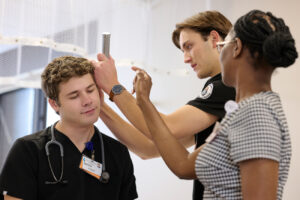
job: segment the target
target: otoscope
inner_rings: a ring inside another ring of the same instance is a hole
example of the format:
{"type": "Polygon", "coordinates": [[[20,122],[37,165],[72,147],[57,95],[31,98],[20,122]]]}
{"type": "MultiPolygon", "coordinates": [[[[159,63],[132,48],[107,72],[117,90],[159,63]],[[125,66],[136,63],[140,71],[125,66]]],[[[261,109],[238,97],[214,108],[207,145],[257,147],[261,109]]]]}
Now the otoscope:
{"type": "Polygon", "coordinates": [[[110,42],[110,35],[112,35],[108,32],[103,32],[102,35],[102,53],[106,55],[105,56],[109,58],[110,42]]]}

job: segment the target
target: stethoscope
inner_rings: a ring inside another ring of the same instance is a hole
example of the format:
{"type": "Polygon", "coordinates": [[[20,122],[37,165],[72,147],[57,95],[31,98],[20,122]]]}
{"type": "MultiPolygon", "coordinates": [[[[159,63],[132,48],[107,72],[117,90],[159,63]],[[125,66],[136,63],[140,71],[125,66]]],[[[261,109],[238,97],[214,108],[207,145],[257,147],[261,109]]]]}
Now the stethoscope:
{"type": "MultiPolygon", "coordinates": [[[[47,142],[45,146],[46,154],[48,159],[48,163],[50,168],[50,170],[55,181],[45,181],[45,184],[56,184],[60,183],[63,184],[67,184],[68,182],[67,180],[63,180],[64,164],[64,158],[63,160],[64,154],[64,150],[62,144],[55,139],[54,132],[54,128],[57,122],[56,123],[52,125],[50,129],[51,133],[51,140],[47,142]],[[50,156],[49,147],[51,145],[55,145],[59,146],[61,159],[61,171],[59,179],[55,176],[50,160],[50,156]]],[[[108,183],[110,176],[105,167],[105,159],[104,146],[103,142],[102,133],[99,131],[97,131],[99,135],[101,147],[102,163],[102,174],[99,180],[100,180],[101,183],[108,183]]]]}

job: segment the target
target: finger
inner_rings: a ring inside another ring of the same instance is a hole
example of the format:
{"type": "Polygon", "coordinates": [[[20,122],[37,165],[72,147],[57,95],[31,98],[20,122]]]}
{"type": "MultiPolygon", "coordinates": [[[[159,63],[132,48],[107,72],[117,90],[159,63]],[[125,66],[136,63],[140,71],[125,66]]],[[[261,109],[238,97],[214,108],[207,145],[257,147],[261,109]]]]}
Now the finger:
{"type": "Polygon", "coordinates": [[[146,78],[146,73],[144,71],[140,70],[138,70],[136,74],[137,79],[142,79],[146,78]]]}
{"type": "Polygon", "coordinates": [[[110,55],[110,60],[112,61],[113,65],[115,65],[115,61],[110,55]]]}
{"type": "Polygon", "coordinates": [[[135,88],[133,86],[133,88],[131,91],[132,96],[135,92],[135,88]]]}
{"type": "Polygon", "coordinates": [[[134,82],[133,89],[133,93],[136,93],[136,95],[139,95],[140,91],[143,86],[144,80],[144,73],[142,71],[138,71],[136,74],[136,76],[134,82]]]}
{"type": "Polygon", "coordinates": [[[107,57],[106,58],[112,61],[113,63],[114,61],[114,60],[110,54],[109,54],[108,58],[105,54],[103,55],[107,57]]]}
{"type": "Polygon", "coordinates": [[[100,100],[103,100],[104,99],[104,95],[102,89],[97,90],[99,91],[100,100]]]}
{"type": "Polygon", "coordinates": [[[136,81],[134,85],[135,92],[138,93],[145,83],[145,78],[144,74],[140,72],[141,73],[137,73],[136,77],[137,77],[136,81]]]}
{"type": "Polygon", "coordinates": [[[149,79],[150,78],[151,79],[149,75],[147,74],[148,73],[143,70],[137,70],[136,73],[136,75],[140,75],[139,76],[144,78],[145,79],[149,79]]]}
{"type": "Polygon", "coordinates": [[[133,84],[133,87],[131,93],[132,94],[136,93],[135,92],[135,87],[137,76],[135,76],[132,84],[133,84]]]}
{"type": "Polygon", "coordinates": [[[104,54],[100,53],[98,53],[97,56],[98,61],[103,61],[108,59],[104,54]]]}
{"type": "Polygon", "coordinates": [[[130,68],[134,71],[143,70],[141,68],[134,66],[133,66],[130,68]]]}
{"type": "Polygon", "coordinates": [[[94,60],[90,60],[90,62],[96,69],[98,67],[98,63],[95,61],[94,60]]]}

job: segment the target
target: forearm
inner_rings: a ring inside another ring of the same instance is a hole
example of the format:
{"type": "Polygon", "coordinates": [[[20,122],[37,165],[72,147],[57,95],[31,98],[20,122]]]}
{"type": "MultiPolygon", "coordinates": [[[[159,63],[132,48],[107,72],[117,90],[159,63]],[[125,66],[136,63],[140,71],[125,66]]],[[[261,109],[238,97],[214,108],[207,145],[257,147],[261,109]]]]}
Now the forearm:
{"type": "Polygon", "coordinates": [[[4,200],[22,200],[22,199],[14,197],[8,195],[4,195],[4,200]]]}
{"type": "Polygon", "coordinates": [[[130,122],[131,123],[140,131],[146,136],[150,139],[152,138],[146,123],[144,119],[143,115],[139,107],[136,103],[136,99],[126,90],[119,95],[116,95],[113,100],[121,111],[130,122]]]}
{"type": "Polygon", "coordinates": [[[101,106],[100,118],[102,119],[102,120],[116,137],[124,144],[133,152],[137,155],[143,159],[148,159],[156,157],[160,156],[159,155],[159,153],[155,146],[153,142],[144,135],[138,130],[130,124],[124,120],[116,113],[106,104],[105,104],[101,106]]]}
{"type": "Polygon", "coordinates": [[[173,136],[160,115],[152,104],[149,99],[139,99],[139,106],[141,109],[149,130],[152,136],[152,138],[158,149],[162,157],[172,172],[181,178],[188,179],[192,179],[196,178],[194,167],[197,151],[196,153],[190,154],[178,140],[173,136]]]}
{"type": "MultiPolygon", "coordinates": [[[[143,114],[139,106],[137,105],[136,100],[129,92],[125,91],[120,95],[115,96],[114,101],[121,111],[130,122],[136,128],[149,139],[152,140],[152,135],[151,135],[146,122],[144,118],[143,114]]],[[[177,128],[182,126],[182,124],[177,120],[168,120],[168,116],[161,113],[159,113],[159,114],[167,125],[171,132],[185,147],[189,147],[195,144],[194,139],[194,135],[192,134],[187,134],[187,133],[183,131],[183,133],[178,133],[179,130],[182,130],[182,128],[177,128]]]]}

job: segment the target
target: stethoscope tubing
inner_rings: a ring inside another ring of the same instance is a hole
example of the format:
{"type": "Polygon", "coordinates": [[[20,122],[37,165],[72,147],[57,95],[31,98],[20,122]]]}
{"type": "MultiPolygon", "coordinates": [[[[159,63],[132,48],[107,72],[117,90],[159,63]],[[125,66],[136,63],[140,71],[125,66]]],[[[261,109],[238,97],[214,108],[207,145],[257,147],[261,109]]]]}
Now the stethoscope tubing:
{"type": "MultiPolygon", "coordinates": [[[[48,163],[50,168],[51,173],[55,181],[51,182],[52,181],[46,181],[45,184],[50,184],[65,183],[69,182],[67,180],[63,180],[64,162],[64,158],[63,160],[64,154],[64,150],[62,144],[58,141],[56,139],[54,133],[54,128],[57,123],[56,121],[50,128],[51,136],[51,140],[46,143],[45,147],[46,155],[48,159],[48,163]],[[49,146],[51,145],[55,145],[59,146],[60,151],[61,161],[62,164],[60,177],[58,180],[54,173],[51,163],[50,159],[50,155],[49,146]]],[[[100,131],[97,131],[99,135],[100,143],[101,147],[102,165],[102,175],[100,179],[100,182],[105,183],[107,183],[110,177],[109,173],[106,171],[105,160],[104,144],[102,134],[100,131]]]]}

